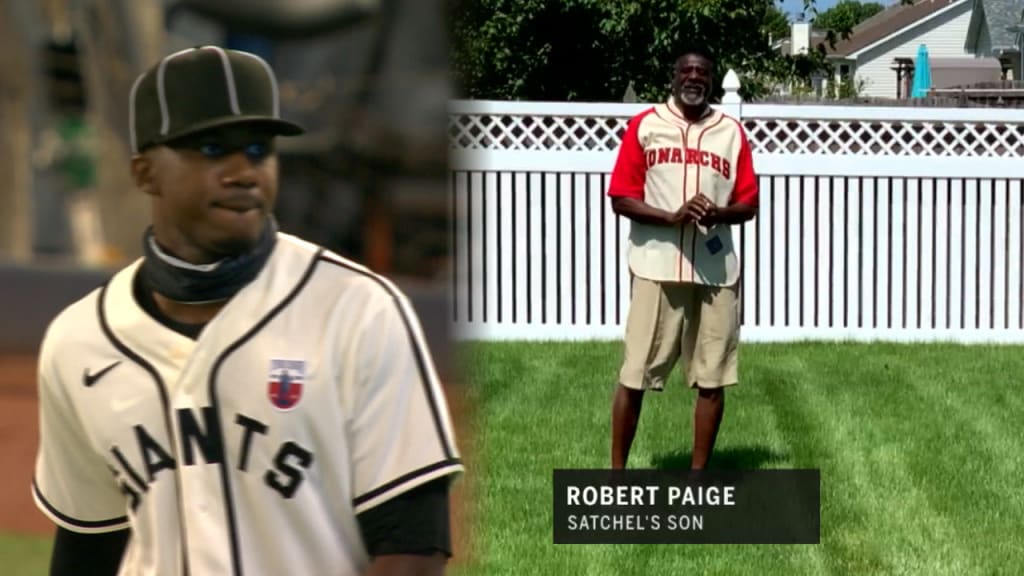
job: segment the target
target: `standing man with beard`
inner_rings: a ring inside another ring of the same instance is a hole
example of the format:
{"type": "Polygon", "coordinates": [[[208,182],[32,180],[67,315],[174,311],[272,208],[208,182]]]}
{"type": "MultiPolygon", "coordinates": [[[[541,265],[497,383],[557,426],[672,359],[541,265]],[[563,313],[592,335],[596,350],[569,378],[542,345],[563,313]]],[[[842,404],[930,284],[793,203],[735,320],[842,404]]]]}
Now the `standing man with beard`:
{"type": "Polygon", "coordinates": [[[758,205],[758,188],[748,141],[740,122],[709,106],[716,62],[706,51],[696,48],[685,50],[676,61],[669,100],[632,117],[624,134],[608,191],[615,213],[632,221],[627,250],[633,293],[625,331],[624,356],[613,401],[611,451],[612,469],[625,469],[646,390],[661,391],[676,363],[683,362],[685,385],[697,391],[693,428],[692,469],[705,469],[713,448],[724,410],[725,388],[738,383],[739,299],[740,265],[734,247],[731,226],[754,219],[758,205]]]}
{"type": "Polygon", "coordinates": [[[300,134],[301,128],[280,118],[277,83],[269,64],[252,54],[207,45],[168,55],[138,78],[130,94],[131,172],[138,189],[152,199],[152,225],[144,236],[144,257],[116,273],[108,283],[65,309],[48,327],[39,357],[40,444],[32,487],[37,506],[57,525],[50,575],[331,575],[442,574],[451,551],[448,500],[450,480],[462,470],[445,399],[415,312],[406,296],[388,280],[343,257],[278,230],[272,214],[279,186],[274,137],[300,134]]]}

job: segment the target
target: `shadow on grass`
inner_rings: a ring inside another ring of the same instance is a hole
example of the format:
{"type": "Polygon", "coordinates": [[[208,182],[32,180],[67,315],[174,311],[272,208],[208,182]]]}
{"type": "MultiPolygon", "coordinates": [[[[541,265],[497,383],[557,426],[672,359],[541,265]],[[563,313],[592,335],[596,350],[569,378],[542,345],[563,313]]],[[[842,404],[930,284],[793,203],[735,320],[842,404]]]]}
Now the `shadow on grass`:
{"type": "MultiPolygon", "coordinates": [[[[715,449],[708,463],[708,469],[752,470],[761,468],[767,463],[784,461],[785,455],[763,446],[745,447],[715,449]]],[[[652,463],[654,468],[664,470],[672,470],[689,469],[691,462],[692,451],[676,451],[653,456],[652,463]]]]}

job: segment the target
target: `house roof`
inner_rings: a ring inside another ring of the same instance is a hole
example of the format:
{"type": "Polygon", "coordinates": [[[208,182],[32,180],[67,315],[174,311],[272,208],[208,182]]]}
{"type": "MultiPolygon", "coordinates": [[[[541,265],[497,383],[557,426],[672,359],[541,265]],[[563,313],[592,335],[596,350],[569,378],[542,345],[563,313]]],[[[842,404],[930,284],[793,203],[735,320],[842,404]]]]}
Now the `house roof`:
{"type": "MultiPolygon", "coordinates": [[[[922,20],[963,0],[918,0],[914,5],[904,5],[897,2],[877,14],[854,27],[848,39],[837,41],[834,50],[826,46],[827,53],[833,57],[842,57],[849,56],[893,34],[918,23],[922,20]]],[[[1020,3],[1024,0],[994,0],[998,2],[1020,3]]]]}
{"type": "MultiPolygon", "coordinates": [[[[792,51],[792,38],[789,36],[781,39],[777,39],[772,45],[773,49],[784,55],[791,55],[792,51]]],[[[820,42],[825,42],[826,38],[826,32],[815,28],[810,31],[810,40],[811,46],[813,46],[820,42]]]]}
{"type": "Polygon", "coordinates": [[[1016,49],[1018,44],[1016,38],[1016,34],[1007,30],[1008,27],[1018,24],[1021,20],[1022,11],[1024,11],[1024,0],[980,0],[987,25],[992,48],[997,50],[1002,49],[1016,49]]]}

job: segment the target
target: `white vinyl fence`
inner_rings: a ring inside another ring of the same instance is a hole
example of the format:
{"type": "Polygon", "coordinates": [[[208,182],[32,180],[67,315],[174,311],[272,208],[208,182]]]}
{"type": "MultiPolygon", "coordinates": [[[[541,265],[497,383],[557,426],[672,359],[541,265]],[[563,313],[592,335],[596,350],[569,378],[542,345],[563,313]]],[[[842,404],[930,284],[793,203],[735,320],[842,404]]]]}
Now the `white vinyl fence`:
{"type": "MultiPolygon", "coordinates": [[[[1024,201],[1024,110],[897,108],[739,104],[735,75],[729,74],[724,111],[740,119],[750,137],[761,193],[759,218],[736,229],[743,268],[743,338],[748,341],[779,341],[800,339],[929,340],[1024,342],[1024,276],[1022,272],[1024,201]]],[[[462,339],[620,339],[629,303],[629,275],[624,256],[629,222],[614,215],[605,195],[619,140],[629,118],[651,104],[616,104],[456,101],[450,105],[451,177],[453,223],[452,322],[462,339]]]]}

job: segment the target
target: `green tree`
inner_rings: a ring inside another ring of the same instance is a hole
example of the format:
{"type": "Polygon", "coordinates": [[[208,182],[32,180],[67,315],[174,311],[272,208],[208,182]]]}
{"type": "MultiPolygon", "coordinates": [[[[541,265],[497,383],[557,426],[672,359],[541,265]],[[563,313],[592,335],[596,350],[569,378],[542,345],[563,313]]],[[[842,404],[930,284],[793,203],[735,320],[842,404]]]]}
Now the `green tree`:
{"type": "Polygon", "coordinates": [[[884,6],[878,3],[872,2],[861,3],[857,0],[842,0],[834,6],[817,15],[813,20],[813,24],[816,28],[833,31],[839,34],[850,31],[860,23],[884,10],[884,6]]]}
{"type": "Polygon", "coordinates": [[[772,5],[766,11],[763,25],[765,32],[773,43],[781,39],[789,38],[791,31],[791,25],[787,16],[778,6],[772,5]]]}
{"type": "MultiPolygon", "coordinates": [[[[682,45],[689,43],[704,45],[718,57],[721,72],[732,68],[743,75],[743,96],[749,98],[765,94],[780,82],[808,79],[814,71],[831,69],[822,43],[806,55],[784,56],[773,50],[768,40],[770,30],[776,30],[778,10],[773,0],[638,0],[609,2],[605,0],[449,0],[453,73],[459,97],[478,99],[582,101],[619,101],[631,81],[639,99],[654,102],[663,99],[671,78],[671,66],[682,45]]],[[[814,0],[805,0],[806,10],[814,11],[814,0]]]]}

